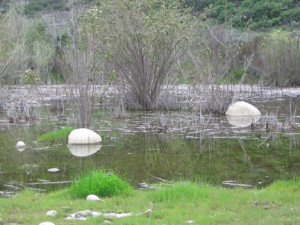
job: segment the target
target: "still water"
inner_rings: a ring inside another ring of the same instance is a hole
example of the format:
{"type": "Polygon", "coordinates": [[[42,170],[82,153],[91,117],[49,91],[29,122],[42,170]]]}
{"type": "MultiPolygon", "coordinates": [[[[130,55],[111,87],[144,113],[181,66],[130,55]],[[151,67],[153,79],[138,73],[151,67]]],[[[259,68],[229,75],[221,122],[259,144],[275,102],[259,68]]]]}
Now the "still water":
{"type": "Polygon", "coordinates": [[[49,190],[60,188],[62,185],[31,185],[42,180],[52,181],[70,181],[81,173],[94,169],[112,170],[136,187],[142,182],[151,183],[159,182],[159,179],[170,181],[183,180],[189,179],[207,182],[218,186],[225,180],[233,180],[237,183],[250,184],[257,186],[266,185],[277,179],[290,179],[300,175],[300,131],[299,98],[268,101],[259,104],[263,115],[255,125],[240,128],[232,126],[226,118],[221,118],[196,112],[128,112],[120,118],[114,111],[96,111],[92,128],[102,136],[103,140],[102,146],[86,149],[69,149],[67,144],[57,145],[42,145],[35,142],[39,135],[46,132],[69,124],[68,120],[62,120],[55,114],[51,115],[51,127],[45,122],[47,118],[28,124],[20,124],[12,125],[4,121],[6,115],[0,115],[3,119],[0,128],[0,190],[7,190],[9,185],[22,187],[22,185],[49,190]],[[28,145],[25,150],[19,151],[15,146],[20,139],[28,145]],[[61,171],[55,173],[48,173],[48,168],[57,168],[61,171]]]}

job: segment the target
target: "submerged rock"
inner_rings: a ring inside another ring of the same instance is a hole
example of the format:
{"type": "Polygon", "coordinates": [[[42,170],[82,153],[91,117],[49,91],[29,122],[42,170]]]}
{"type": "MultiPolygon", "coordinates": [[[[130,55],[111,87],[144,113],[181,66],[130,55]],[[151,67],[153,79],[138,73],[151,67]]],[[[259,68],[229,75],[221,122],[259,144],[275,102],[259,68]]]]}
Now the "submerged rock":
{"type": "Polygon", "coordinates": [[[228,121],[232,126],[239,127],[246,127],[252,124],[255,124],[260,118],[260,116],[226,116],[226,117],[228,121]]]}
{"type": "Polygon", "coordinates": [[[243,116],[241,117],[248,116],[260,116],[261,114],[261,112],[254,106],[246,102],[242,101],[237,101],[229,106],[225,114],[227,116],[237,116],[235,117],[243,116]]]}
{"type": "Polygon", "coordinates": [[[100,144],[102,140],[102,138],[98,134],[91,130],[84,128],[79,128],[81,129],[76,129],[71,132],[68,138],[68,144],[70,145],[75,144],[100,144]]]}
{"type": "Polygon", "coordinates": [[[97,145],[93,145],[89,144],[90,145],[69,145],[69,150],[71,153],[73,155],[77,157],[86,157],[96,153],[97,152],[101,149],[102,145],[96,144],[97,145]]]}

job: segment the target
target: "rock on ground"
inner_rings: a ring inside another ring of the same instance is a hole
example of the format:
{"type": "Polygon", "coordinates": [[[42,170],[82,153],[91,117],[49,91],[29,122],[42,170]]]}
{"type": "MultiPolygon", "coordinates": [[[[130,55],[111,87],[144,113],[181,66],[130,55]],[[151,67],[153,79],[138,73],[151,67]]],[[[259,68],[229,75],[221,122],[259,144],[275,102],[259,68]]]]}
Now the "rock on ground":
{"type": "Polygon", "coordinates": [[[86,200],[91,201],[98,201],[105,202],[105,201],[101,199],[97,196],[92,194],[91,194],[87,196],[86,200]]]}
{"type": "Polygon", "coordinates": [[[55,210],[51,210],[47,212],[46,215],[46,216],[50,216],[55,217],[57,213],[55,210]]]}
{"type": "Polygon", "coordinates": [[[43,222],[38,225],[56,225],[54,223],[50,222],[43,222]]]}

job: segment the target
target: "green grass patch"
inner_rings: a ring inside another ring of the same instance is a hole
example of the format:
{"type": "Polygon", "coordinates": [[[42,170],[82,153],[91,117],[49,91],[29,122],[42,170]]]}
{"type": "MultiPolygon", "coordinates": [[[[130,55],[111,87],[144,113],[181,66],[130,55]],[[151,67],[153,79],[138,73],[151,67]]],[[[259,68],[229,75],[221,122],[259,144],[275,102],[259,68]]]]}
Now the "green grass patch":
{"type": "Polygon", "coordinates": [[[106,173],[103,171],[95,171],[85,174],[79,178],[78,182],[74,182],[69,189],[70,193],[73,198],[86,198],[90,194],[94,194],[98,196],[105,197],[109,197],[115,195],[123,194],[127,195],[133,193],[133,190],[131,186],[116,175],[112,173],[106,173]]]}
{"type": "MultiPolygon", "coordinates": [[[[188,221],[193,221],[193,224],[267,224],[277,225],[286,224],[300,224],[300,217],[299,213],[300,205],[300,179],[296,179],[289,181],[278,181],[268,187],[261,189],[228,189],[204,184],[200,184],[189,182],[183,182],[172,184],[162,184],[157,186],[158,190],[144,191],[135,191],[130,195],[116,195],[105,198],[105,202],[96,202],[86,201],[85,199],[73,198],[68,188],[47,194],[42,194],[29,191],[24,191],[9,199],[0,198],[0,205],[6,207],[0,207],[0,224],[38,224],[44,221],[50,221],[56,224],[78,224],[82,222],[78,221],[69,221],[64,219],[71,214],[83,210],[91,210],[105,213],[110,212],[121,213],[130,212],[134,215],[126,218],[110,219],[114,225],[123,224],[171,224],[188,224],[188,221]],[[151,217],[137,214],[149,209],[150,201],[153,205],[153,213],[151,217]],[[48,210],[57,210],[57,215],[53,218],[45,217],[48,210]]],[[[108,220],[103,216],[98,217],[88,217],[84,224],[104,224],[104,220],[108,220]]]]}
{"type": "Polygon", "coordinates": [[[67,143],[67,141],[68,137],[71,132],[71,131],[75,129],[74,127],[67,127],[60,129],[60,130],[49,132],[38,137],[37,141],[40,142],[49,144],[60,143],[67,143]]]}

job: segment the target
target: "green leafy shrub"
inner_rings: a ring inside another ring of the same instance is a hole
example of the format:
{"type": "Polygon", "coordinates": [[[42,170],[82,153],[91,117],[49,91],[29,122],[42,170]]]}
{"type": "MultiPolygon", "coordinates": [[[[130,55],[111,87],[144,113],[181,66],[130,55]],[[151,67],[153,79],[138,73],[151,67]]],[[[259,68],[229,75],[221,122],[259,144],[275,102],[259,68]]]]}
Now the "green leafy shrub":
{"type": "Polygon", "coordinates": [[[27,15],[33,16],[35,13],[40,11],[47,10],[68,10],[69,8],[66,1],[64,0],[46,0],[42,1],[38,0],[30,0],[29,3],[24,6],[24,13],[27,15]]]}
{"type": "Polygon", "coordinates": [[[278,25],[289,25],[293,22],[300,22],[300,6],[298,1],[288,0],[244,0],[240,1],[226,0],[205,0],[200,4],[195,4],[197,0],[189,0],[185,2],[185,6],[189,6],[194,8],[193,11],[198,10],[203,12],[203,8],[205,7],[209,8],[208,14],[207,16],[216,20],[222,23],[231,19],[234,27],[248,27],[250,24],[253,30],[267,28],[278,25]],[[201,5],[200,9],[199,5],[201,5]]]}
{"type": "Polygon", "coordinates": [[[63,75],[58,73],[59,72],[52,72],[51,75],[51,80],[57,83],[63,83],[65,81],[63,75]]]}
{"type": "Polygon", "coordinates": [[[94,171],[80,177],[78,182],[74,182],[71,186],[69,190],[70,193],[73,198],[86,198],[90,194],[94,194],[98,196],[105,197],[122,194],[128,195],[133,193],[133,188],[127,183],[121,179],[116,175],[112,173],[106,173],[103,171],[94,171]]]}
{"type": "Polygon", "coordinates": [[[68,137],[71,132],[71,131],[75,129],[74,127],[66,127],[59,130],[55,131],[54,131],[44,134],[37,139],[38,142],[41,142],[49,144],[58,143],[67,143],[67,141],[68,137]]]}

